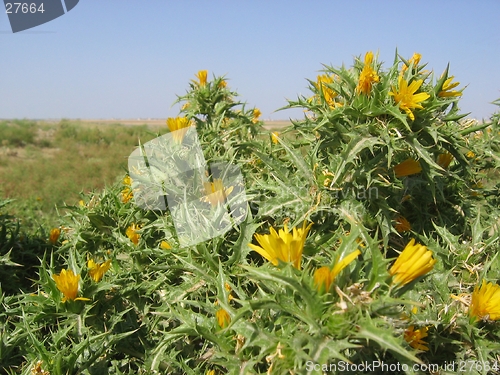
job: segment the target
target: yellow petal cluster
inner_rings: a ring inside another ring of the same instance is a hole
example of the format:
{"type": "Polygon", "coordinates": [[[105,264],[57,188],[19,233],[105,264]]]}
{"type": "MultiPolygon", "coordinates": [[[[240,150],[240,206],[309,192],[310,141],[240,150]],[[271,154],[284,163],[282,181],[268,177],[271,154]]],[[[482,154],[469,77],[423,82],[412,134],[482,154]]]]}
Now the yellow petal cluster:
{"type": "Polygon", "coordinates": [[[140,225],[137,225],[133,223],[126,229],[126,234],[129,239],[136,245],[139,243],[140,235],[138,232],[139,229],[140,231],[140,225]]]}
{"type": "Polygon", "coordinates": [[[55,244],[59,238],[61,232],[60,228],[52,228],[49,235],[49,239],[50,243],[55,244]]]}
{"type": "Polygon", "coordinates": [[[358,93],[362,93],[368,95],[370,94],[372,87],[373,83],[377,83],[380,79],[376,72],[372,67],[373,63],[373,53],[370,51],[366,53],[364,61],[364,65],[359,77],[359,81],[356,90],[358,93]]]}
{"type": "Polygon", "coordinates": [[[476,286],[472,294],[470,307],[469,308],[469,315],[477,319],[492,320],[500,320],[500,286],[492,283],[488,283],[483,279],[481,286],[476,286]]]}
{"type": "Polygon", "coordinates": [[[123,183],[125,186],[121,192],[121,199],[123,203],[126,203],[130,201],[133,197],[133,192],[131,188],[132,178],[128,175],[123,179],[123,183]]]}
{"type": "Polygon", "coordinates": [[[335,101],[335,98],[339,95],[332,89],[328,85],[334,83],[334,79],[332,76],[324,74],[325,75],[317,75],[317,82],[315,85],[318,91],[322,92],[322,95],[329,107],[333,109],[338,106],[342,106],[341,103],[335,101]]]}
{"type": "Polygon", "coordinates": [[[400,163],[393,167],[396,177],[400,178],[401,177],[407,176],[419,173],[423,170],[419,162],[411,158],[408,158],[408,159],[400,163]]]}
{"type": "Polygon", "coordinates": [[[168,118],[166,122],[169,129],[173,134],[172,135],[175,142],[180,143],[184,137],[188,129],[192,124],[192,123],[188,118],[184,117],[177,117],[175,118],[168,118]]]}
{"type": "Polygon", "coordinates": [[[261,112],[258,108],[256,108],[253,110],[253,114],[252,123],[256,124],[259,120],[259,116],[260,117],[262,113],[261,112]]]}
{"type": "Polygon", "coordinates": [[[273,145],[274,144],[278,144],[279,143],[278,136],[279,138],[279,133],[277,132],[272,132],[271,137],[273,145]]]}
{"type": "Polygon", "coordinates": [[[55,274],[52,275],[53,280],[54,280],[59,291],[63,293],[64,297],[63,296],[62,302],[69,300],[89,300],[86,298],[77,298],[78,290],[78,284],[80,279],[80,275],[75,275],[71,269],[66,270],[62,269],[59,275],[55,274]]]}
{"type": "Polygon", "coordinates": [[[340,261],[338,259],[332,270],[329,266],[324,266],[316,270],[313,277],[315,287],[321,292],[328,292],[337,275],[361,254],[361,251],[358,249],[347,256],[340,261]]]}
{"type": "Polygon", "coordinates": [[[107,261],[100,263],[96,263],[93,259],[89,259],[87,264],[88,270],[90,276],[95,282],[99,282],[103,277],[104,274],[110,269],[111,265],[111,260],[107,260],[107,261]]]}
{"type": "Polygon", "coordinates": [[[427,273],[433,269],[436,260],[432,258],[433,253],[424,246],[419,244],[415,244],[415,239],[412,239],[401,253],[390,269],[389,272],[394,278],[392,283],[404,285],[427,273]]]}
{"type": "Polygon", "coordinates": [[[214,179],[213,182],[204,182],[205,196],[201,199],[205,202],[210,203],[214,207],[224,203],[226,199],[226,197],[230,195],[234,188],[235,187],[231,186],[225,189],[223,185],[222,179],[214,179]]]}
{"type": "MultiPolygon", "coordinates": [[[[414,53],[412,57],[408,60],[408,62],[411,66],[412,62],[414,67],[418,65],[421,59],[422,55],[418,53],[414,53]]],[[[401,70],[401,74],[403,74],[409,67],[409,65],[404,64],[401,70]]]]}
{"type": "Polygon", "coordinates": [[[405,111],[411,120],[415,120],[415,117],[411,109],[423,109],[423,106],[419,103],[424,101],[431,96],[427,93],[423,92],[416,94],[414,93],[422,86],[423,80],[421,79],[412,81],[408,86],[408,82],[401,76],[400,76],[398,81],[399,91],[393,87],[391,92],[389,92],[389,95],[393,96],[395,101],[399,106],[400,109],[405,111]]]}
{"type": "Polygon", "coordinates": [[[439,154],[436,161],[438,165],[442,167],[443,169],[447,169],[449,165],[453,159],[453,155],[451,153],[447,152],[441,154],[439,154]]]}
{"type": "Polygon", "coordinates": [[[219,327],[224,328],[226,328],[230,323],[231,319],[229,314],[227,311],[223,309],[220,309],[216,311],[216,317],[219,327]]]}
{"type": "Polygon", "coordinates": [[[208,72],[207,70],[200,70],[195,76],[197,77],[199,85],[201,86],[205,86],[207,82],[207,78],[208,72]]]}
{"type": "Polygon", "coordinates": [[[441,90],[438,94],[439,97],[457,97],[462,95],[463,94],[459,91],[451,90],[456,87],[461,83],[457,82],[452,83],[454,76],[452,76],[447,79],[444,82],[441,90]]]}
{"type": "Polygon", "coordinates": [[[429,349],[426,342],[423,339],[428,336],[427,331],[428,333],[428,327],[424,327],[417,329],[412,325],[405,331],[404,335],[404,339],[408,342],[410,346],[416,349],[424,351],[428,351],[429,349]]]}
{"type": "Polygon", "coordinates": [[[304,222],[301,229],[294,227],[291,234],[286,224],[285,223],[284,229],[280,229],[277,233],[273,227],[270,228],[270,234],[263,235],[255,234],[255,237],[260,246],[249,244],[249,247],[253,250],[257,252],[274,265],[277,266],[280,260],[284,262],[291,262],[296,269],[301,269],[301,261],[304,244],[308,233],[313,223],[308,224],[304,222]]]}

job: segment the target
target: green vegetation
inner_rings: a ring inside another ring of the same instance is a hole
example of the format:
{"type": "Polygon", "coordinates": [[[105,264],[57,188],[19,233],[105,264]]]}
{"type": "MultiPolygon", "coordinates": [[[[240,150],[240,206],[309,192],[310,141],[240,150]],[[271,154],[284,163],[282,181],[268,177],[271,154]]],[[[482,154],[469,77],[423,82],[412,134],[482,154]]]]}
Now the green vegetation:
{"type": "MultiPolygon", "coordinates": [[[[206,71],[200,71],[183,97],[180,117],[167,121],[174,138],[168,151],[161,142],[151,145],[156,157],[104,189],[83,194],[81,203],[74,203],[59,217],[61,228],[47,227],[25,233],[9,210],[9,202],[0,202],[0,260],[1,264],[0,359],[5,374],[106,374],[303,374],[338,373],[348,366],[352,373],[439,374],[491,374],[500,372],[500,286],[495,283],[500,276],[500,187],[497,170],[500,165],[500,112],[483,124],[465,118],[458,107],[461,93],[447,69],[438,77],[421,65],[419,54],[408,60],[396,55],[393,65],[385,69],[370,52],[347,68],[327,67],[310,85],[311,95],[289,102],[290,107],[304,108],[305,117],[273,135],[263,129],[259,110],[240,103],[221,76],[209,80],[206,71]],[[189,204],[197,203],[196,217],[186,216],[186,226],[209,226],[226,213],[224,203],[238,201],[244,191],[248,200],[248,214],[226,233],[182,248],[175,227],[178,212],[194,212],[189,204]],[[223,185],[211,170],[178,183],[163,170],[196,153],[195,145],[187,141],[195,127],[207,163],[224,161],[238,165],[245,180],[243,192],[236,182],[223,185]],[[134,204],[134,198],[157,203],[166,197],[177,203],[167,209],[143,209],[134,204]],[[358,366],[377,363],[386,367],[362,369],[358,366]]],[[[119,148],[117,141],[124,129],[86,131],[62,122],[50,139],[75,140],[66,157],[91,161],[101,149],[119,148]],[[86,157],[70,156],[82,151],[86,157]]],[[[125,163],[133,143],[113,155],[125,163]]]]}

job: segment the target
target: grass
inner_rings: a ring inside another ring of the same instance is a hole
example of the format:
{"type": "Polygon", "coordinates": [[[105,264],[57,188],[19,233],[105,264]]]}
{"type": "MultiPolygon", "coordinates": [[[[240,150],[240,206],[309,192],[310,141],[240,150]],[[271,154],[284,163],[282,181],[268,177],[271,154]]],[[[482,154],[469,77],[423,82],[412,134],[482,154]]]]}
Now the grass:
{"type": "Polygon", "coordinates": [[[166,132],[167,127],[127,126],[116,124],[103,125],[65,120],[55,123],[39,122],[28,120],[10,120],[0,122],[0,137],[1,141],[0,156],[0,194],[7,198],[12,198],[17,201],[11,206],[12,213],[17,217],[24,218],[28,227],[34,230],[42,223],[55,225],[58,210],[67,205],[74,205],[78,203],[82,193],[99,190],[117,181],[127,169],[127,158],[139,142],[146,142],[166,132]]]}

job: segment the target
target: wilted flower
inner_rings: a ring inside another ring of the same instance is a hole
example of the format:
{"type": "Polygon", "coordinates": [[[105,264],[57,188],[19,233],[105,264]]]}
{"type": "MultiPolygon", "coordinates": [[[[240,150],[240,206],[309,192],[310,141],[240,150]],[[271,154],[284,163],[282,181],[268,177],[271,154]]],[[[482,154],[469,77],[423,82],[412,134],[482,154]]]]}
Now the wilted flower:
{"type": "Polygon", "coordinates": [[[50,375],[49,371],[46,371],[42,369],[43,360],[39,360],[31,370],[31,375],[50,375]]]}
{"type": "Polygon", "coordinates": [[[481,287],[476,286],[472,294],[470,307],[469,308],[469,315],[477,319],[492,320],[492,321],[500,319],[500,286],[492,283],[488,283],[483,279],[481,287]]]}
{"type": "Polygon", "coordinates": [[[295,268],[300,269],[303,247],[308,233],[313,223],[306,226],[306,222],[304,222],[301,229],[294,227],[292,233],[290,233],[286,224],[285,223],[284,229],[279,229],[278,234],[272,226],[270,229],[270,234],[263,235],[255,234],[255,237],[260,246],[249,244],[249,247],[260,254],[274,265],[277,266],[280,260],[284,262],[291,262],[295,268]]]}
{"type": "Polygon", "coordinates": [[[184,137],[188,129],[192,124],[192,123],[188,118],[184,117],[178,117],[174,118],[168,118],[167,121],[167,125],[169,129],[173,134],[172,135],[174,140],[178,143],[180,143],[184,137]]]}
{"type": "Polygon", "coordinates": [[[419,162],[411,158],[410,158],[406,160],[393,167],[395,174],[398,178],[402,177],[419,173],[423,170],[419,162]]]}
{"type": "Polygon", "coordinates": [[[226,328],[229,324],[231,320],[229,313],[227,311],[223,309],[219,309],[216,313],[216,317],[218,324],[221,328],[226,328]]]}
{"type": "Polygon", "coordinates": [[[62,292],[64,296],[62,302],[69,300],[90,300],[86,298],[76,297],[78,293],[78,284],[80,279],[80,275],[75,275],[71,269],[66,270],[62,269],[59,275],[53,273],[52,277],[55,282],[58,289],[62,292]]]}
{"type": "Polygon", "coordinates": [[[133,223],[126,229],[126,234],[129,239],[136,245],[139,243],[140,235],[138,232],[139,229],[140,231],[140,225],[137,225],[133,223]]]}
{"type": "Polygon", "coordinates": [[[380,81],[379,77],[376,72],[372,67],[373,59],[373,53],[370,51],[366,53],[364,61],[364,65],[359,77],[359,81],[356,89],[358,93],[363,93],[367,95],[371,93],[372,84],[380,81]]]}
{"type": "Polygon", "coordinates": [[[259,120],[258,119],[261,115],[262,114],[260,110],[256,108],[253,110],[253,114],[252,123],[256,124],[259,120]]]}
{"type": "Polygon", "coordinates": [[[93,259],[89,259],[87,264],[90,277],[96,282],[99,282],[102,278],[105,272],[106,272],[110,269],[111,265],[111,260],[108,260],[102,263],[95,263],[93,259]]]}
{"type": "Polygon", "coordinates": [[[397,232],[401,233],[406,232],[411,230],[411,226],[407,219],[406,218],[402,216],[398,216],[395,221],[396,221],[395,228],[397,232]]]}
{"type": "Polygon", "coordinates": [[[197,79],[198,77],[199,85],[201,86],[205,86],[207,82],[207,78],[208,72],[207,70],[200,70],[196,75],[197,79]]]}
{"type": "Polygon", "coordinates": [[[50,243],[55,244],[57,241],[59,237],[61,232],[60,228],[52,228],[49,235],[49,239],[50,243]]]}
{"type": "Polygon", "coordinates": [[[416,330],[412,324],[405,332],[404,337],[405,341],[407,341],[411,347],[420,350],[427,351],[430,349],[426,346],[427,344],[423,339],[428,336],[427,334],[429,327],[423,327],[416,330]]]}
{"type": "Polygon", "coordinates": [[[389,272],[394,278],[393,282],[396,284],[406,284],[427,273],[433,269],[436,260],[432,258],[433,253],[424,246],[419,244],[415,244],[415,239],[412,239],[400,254],[395,262],[390,269],[389,272]]]}
{"type": "Polygon", "coordinates": [[[205,202],[210,203],[214,207],[225,202],[227,196],[230,195],[234,188],[235,187],[231,186],[225,189],[223,185],[222,179],[214,179],[213,182],[204,182],[205,196],[201,199],[205,202]]]}
{"type": "Polygon", "coordinates": [[[447,152],[438,155],[437,160],[437,164],[440,166],[444,169],[448,168],[449,165],[453,159],[453,155],[451,153],[447,152]]]}
{"type": "Polygon", "coordinates": [[[421,86],[423,82],[423,79],[412,81],[409,86],[408,83],[401,75],[398,80],[399,90],[398,92],[393,86],[392,92],[389,92],[389,95],[394,96],[394,101],[398,104],[400,109],[404,110],[411,120],[416,119],[411,109],[416,108],[423,109],[422,105],[417,103],[424,101],[430,97],[430,95],[424,92],[416,94],[415,93],[421,86]]]}
{"type": "Polygon", "coordinates": [[[456,87],[461,83],[457,82],[452,83],[454,76],[450,76],[452,77],[447,78],[443,84],[441,90],[438,94],[439,97],[457,97],[462,95],[463,94],[459,91],[451,90],[456,87]]]}
{"type": "Polygon", "coordinates": [[[361,250],[357,250],[347,256],[340,261],[337,261],[333,269],[329,269],[331,268],[326,266],[320,268],[316,270],[313,277],[315,287],[320,291],[329,291],[329,290],[337,275],[348,265],[357,257],[361,254],[361,250]]]}

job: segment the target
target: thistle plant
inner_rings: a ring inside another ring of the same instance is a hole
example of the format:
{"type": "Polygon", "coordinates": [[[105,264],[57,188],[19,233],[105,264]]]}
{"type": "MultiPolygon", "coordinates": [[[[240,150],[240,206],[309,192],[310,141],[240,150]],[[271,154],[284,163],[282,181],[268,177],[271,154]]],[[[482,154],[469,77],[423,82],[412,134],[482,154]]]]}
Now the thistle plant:
{"type": "Polygon", "coordinates": [[[463,91],[446,69],[437,79],[417,54],[408,59],[398,56],[386,71],[374,52],[356,59],[351,68],[328,67],[309,83],[312,94],[289,103],[305,110],[305,118],[273,133],[263,130],[259,109],[237,102],[224,77],[210,77],[207,71],[198,71],[181,101],[180,116],[166,120],[171,142],[140,144],[134,154],[139,161],[154,154],[149,163],[132,163],[128,173],[102,191],[89,193],[61,219],[58,239],[46,229],[36,239],[21,239],[22,232],[11,216],[0,211],[0,261],[25,288],[18,293],[2,272],[0,323],[0,359],[5,373],[94,374],[98,373],[239,374],[314,374],[343,364],[382,363],[397,374],[410,373],[415,365],[437,372],[453,361],[472,361],[471,375],[499,372],[499,272],[500,203],[498,177],[500,141],[499,113],[483,124],[465,118],[457,106],[463,91]],[[226,231],[186,245],[182,241],[187,229],[204,229],[227,212],[227,206],[246,191],[245,215],[226,231]],[[208,164],[223,161],[238,165],[245,178],[227,183],[196,162],[204,158],[208,164]],[[182,229],[176,224],[187,202],[193,202],[197,216],[182,229]],[[25,275],[19,265],[25,253],[38,274],[25,275]],[[200,143],[192,141],[195,130],[200,143]],[[38,257],[29,252],[36,248],[38,257]]]}

